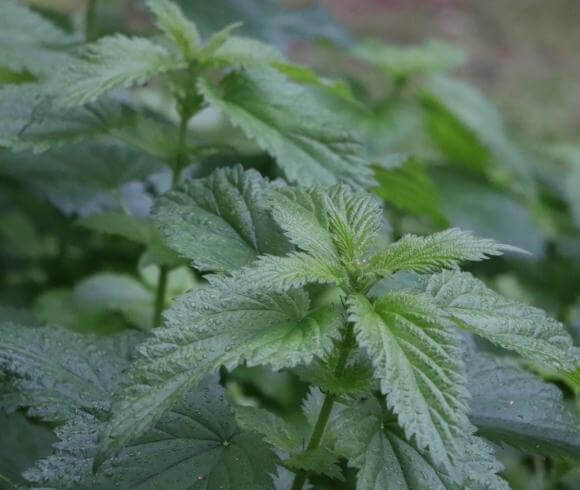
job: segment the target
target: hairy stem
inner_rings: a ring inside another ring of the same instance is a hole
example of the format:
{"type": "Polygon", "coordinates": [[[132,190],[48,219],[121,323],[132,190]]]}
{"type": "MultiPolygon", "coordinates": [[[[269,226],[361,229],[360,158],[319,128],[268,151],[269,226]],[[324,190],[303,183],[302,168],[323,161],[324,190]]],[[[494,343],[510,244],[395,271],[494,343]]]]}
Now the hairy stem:
{"type": "Polygon", "coordinates": [[[85,38],[86,42],[91,42],[97,39],[98,35],[97,30],[97,15],[96,17],[97,9],[97,0],[87,0],[87,5],[85,13],[85,38]]]}
{"type": "MultiPolygon", "coordinates": [[[[334,403],[336,399],[336,395],[332,394],[327,394],[324,400],[306,450],[316,449],[320,443],[331,414],[334,403]]],[[[340,347],[339,359],[334,373],[336,377],[342,376],[346,368],[349,355],[352,347],[353,337],[353,327],[349,324],[346,329],[340,347]]],[[[292,485],[291,490],[302,490],[308,476],[307,472],[299,472],[296,476],[292,485]]]]}
{"type": "Polygon", "coordinates": [[[162,321],[162,314],[165,304],[165,298],[166,296],[169,268],[167,265],[161,265],[159,271],[159,275],[157,287],[155,300],[153,322],[153,326],[156,327],[160,326],[162,321]]]}

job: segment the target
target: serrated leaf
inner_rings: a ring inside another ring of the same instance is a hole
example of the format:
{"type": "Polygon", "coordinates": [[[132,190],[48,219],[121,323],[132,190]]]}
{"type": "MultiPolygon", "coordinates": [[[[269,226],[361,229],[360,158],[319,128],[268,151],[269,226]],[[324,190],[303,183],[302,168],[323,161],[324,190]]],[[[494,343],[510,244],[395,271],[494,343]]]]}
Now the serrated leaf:
{"type": "Polygon", "coordinates": [[[363,159],[361,146],[346,128],[341,125],[333,114],[307,89],[290,81],[274,69],[261,68],[257,70],[236,71],[224,78],[218,86],[214,87],[201,78],[198,88],[208,102],[221,110],[235,126],[239,126],[249,138],[256,140],[259,146],[274,156],[290,181],[309,185],[316,184],[333,184],[343,181],[358,187],[367,187],[373,183],[372,175],[367,162],[363,159]]]}
{"type": "Polygon", "coordinates": [[[248,365],[269,364],[276,369],[309,362],[316,355],[322,355],[330,350],[343,322],[342,313],[332,305],[309,312],[309,299],[305,292],[271,293],[211,287],[184,295],[172,305],[166,314],[166,327],[154,330],[155,336],[140,349],[141,359],[130,369],[130,380],[123,390],[116,406],[99,454],[98,463],[115,452],[129,440],[143,433],[190,387],[195,385],[204,374],[214,371],[222,364],[231,369],[244,360],[248,365]]]}
{"type": "Polygon", "coordinates": [[[276,456],[257,435],[241,431],[237,425],[229,404],[225,401],[224,392],[215,378],[208,378],[196,391],[187,393],[148,433],[127,447],[112,461],[107,463],[94,477],[91,473],[92,457],[97,447],[97,435],[103,424],[90,416],[78,417],[58,431],[60,441],[53,456],[39,462],[36,467],[26,472],[27,479],[33,483],[80,490],[108,490],[112,488],[151,490],[162,488],[184,488],[195,490],[274,490],[271,474],[275,471],[276,456]]]}
{"type": "Polygon", "coordinates": [[[293,455],[282,462],[285,466],[295,471],[305,471],[309,473],[321,474],[333,479],[344,481],[338,458],[327,447],[319,447],[312,449],[308,449],[302,452],[293,455]]]}
{"type": "Polygon", "coordinates": [[[505,490],[510,487],[495,473],[502,469],[501,465],[496,461],[488,446],[480,439],[472,437],[463,442],[466,448],[460,470],[465,484],[454,483],[447,474],[434,464],[432,458],[423,451],[418,450],[413,442],[406,440],[401,431],[384,412],[376,400],[370,399],[349,406],[342,410],[335,423],[335,431],[341,435],[336,445],[337,452],[349,459],[349,464],[359,468],[357,479],[357,490],[458,490],[468,488],[472,489],[505,490]]]}
{"type": "Polygon", "coordinates": [[[154,218],[166,240],[167,245],[183,256],[193,260],[196,267],[203,271],[232,271],[250,263],[261,253],[283,254],[289,247],[269,215],[264,200],[264,191],[270,187],[269,183],[254,170],[244,171],[241,166],[217,170],[207,178],[189,181],[179,188],[164,195],[158,200],[154,213],[154,218]]]}
{"type": "Polygon", "coordinates": [[[0,367],[3,372],[11,373],[7,391],[0,393],[0,406],[12,410],[20,407],[29,408],[29,414],[50,421],[63,421],[79,410],[91,413],[99,413],[108,408],[102,401],[108,399],[120,380],[121,374],[127,363],[127,358],[111,355],[117,347],[120,336],[101,339],[90,336],[77,334],[59,327],[29,327],[9,323],[0,325],[0,367]]]}
{"type": "Polygon", "coordinates": [[[382,213],[382,209],[374,197],[366,193],[354,191],[345,186],[338,185],[327,188],[298,189],[293,187],[286,187],[269,193],[268,198],[273,217],[291,242],[303,251],[294,252],[282,257],[267,255],[260,256],[254,263],[235,274],[233,281],[248,283],[261,287],[279,290],[287,290],[310,283],[332,284],[343,285],[355,280],[351,277],[376,247],[386,225],[382,213]]]}
{"type": "Polygon", "coordinates": [[[168,0],[148,0],[147,5],[154,15],[156,19],[156,24],[178,47],[186,58],[191,59],[195,57],[200,47],[201,41],[199,33],[195,24],[186,18],[180,8],[177,4],[168,0]]]}
{"type": "Polygon", "coordinates": [[[94,101],[101,96],[115,88],[127,88],[134,85],[146,83],[155,76],[171,70],[183,68],[185,64],[176,58],[163,47],[145,38],[130,38],[120,34],[116,34],[102,39],[84,48],[82,55],[58,71],[48,82],[48,90],[54,103],[59,107],[75,107],[94,101]]]}
{"type": "Polygon", "coordinates": [[[489,439],[505,443],[525,451],[552,457],[560,456],[577,458],[580,453],[580,427],[574,417],[564,405],[562,394],[556,386],[541,380],[532,374],[523,370],[513,361],[474,353],[470,358],[468,364],[468,375],[470,391],[472,397],[470,419],[477,426],[480,433],[489,439]]]}
{"type": "Polygon", "coordinates": [[[524,357],[566,372],[574,370],[580,364],[580,357],[573,347],[571,337],[561,323],[547,316],[544,311],[503,297],[486,287],[482,282],[465,272],[444,271],[440,273],[423,277],[421,289],[431,296],[436,304],[447,313],[456,324],[461,328],[477,334],[506,349],[514,351],[524,357]]]}
{"type": "Polygon", "coordinates": [[[424,237],[413,235],[406,235],[370,259],[367,266],[368,273],[384,276],[389,275],[400,270],[410,270],[418,272],[431,272],[448,268],[457,268],[458,264],[465,261],[481,261],[493,256],[501,255],[504,250],[520,250],[514,247],[499,244],[492,240],[474,237],[471,232],[463,231],[456,228],[452,228],[447,230],[424,237]]]}
{"type": "Polygon", "coordinates": [[[14,0],[4,0],[2,7],[2,16],[0,16],[0,66],[19,71],[23,70],[38,75],[45,75],[58,66],[67,62],[69,58],[65,50],[78,41],[78,37],[67,34],[49,21],[30,9],[25,5],[14,0]]]}
{"type": "Polygon", "coordinates": [[[407,440],[414,436],[419,450],[428,450],[435,463],[442,466],[457,480],[458,475],[457,464],[461,456],[461,438],[474,431],[467,417],[467,393],[461,358],[461,341],[444,315],[424,296],[410,294],[406,292],[390,292],[372,304],[362,295],[354,295],[349,298],[349,318],[354,324],[359,344],[366,348],[375,367],[376,376],[381,380],[381,390],[386,395],[387,405],[397,414],[399,423],[404,428],[407,440]]]}

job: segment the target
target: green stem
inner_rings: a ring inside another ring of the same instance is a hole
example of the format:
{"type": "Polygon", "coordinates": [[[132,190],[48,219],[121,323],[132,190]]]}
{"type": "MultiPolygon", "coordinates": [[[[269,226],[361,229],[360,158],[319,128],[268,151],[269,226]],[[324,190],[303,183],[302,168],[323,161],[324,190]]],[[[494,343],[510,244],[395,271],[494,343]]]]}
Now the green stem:
{"type": "MultiPolygon", "coordinates": [[[[324,400],[307,447],[307,450],[317,449],[322,439],[323,435],[331,415],[333,406],[336,400],[336,395],[332,394],[327,394],[324,400]]],[[[340,352],[338,362],[334,373],[336,377],[342,376],[346,368],[348,359],[353,341],[353,330],[352,325],[348,324],[340,348],[340,352]]],[[[292,485],[291,490],[302,490],[308,476],[308,472],[299,472],[296,476],[292,485]]]]}
{"type": "Polygon", "coordinates": [[[97,39],[98,35],[97,30],[97,15],[96,17],[97,9],[97,0],[88,0],[85,15],[85,38],[86,42],[91,42],[97,39]]]}
{"type": "Polygon", "coordinates": [[[161,265],[159,271],[159,275],[156,293],[153,321],[153,326],[156,327],[160,326],[162,321],[162,314],[165,304],[165,298],[166,296],[169,268],[167,265],[161,265]]]}
{"type": "Polygon", "coordinates": [[[191,116],[184,114],[182,114],[180,123],[178,131],[177,150],[173,171],[173,175],[172,188],[174,187],[178,180],[180,170],[187,164],[186,142],[188,125],[191,116]]]}

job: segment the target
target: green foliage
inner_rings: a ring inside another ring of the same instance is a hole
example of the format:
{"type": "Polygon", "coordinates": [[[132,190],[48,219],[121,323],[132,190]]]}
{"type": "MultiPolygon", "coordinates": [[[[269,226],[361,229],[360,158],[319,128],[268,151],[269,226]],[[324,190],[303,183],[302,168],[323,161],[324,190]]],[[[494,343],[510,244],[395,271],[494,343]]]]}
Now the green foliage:
{"type": "Polygon", "coordinates": [[[220,169],[207,178],[193,181],[186,186],[165,195],[158,202],[154,216],[169,245],[181,255],[194,261],[195,265],[202,271],[229,271],[237,269],[251,262],[261,253],[283,253],[288,248],[282,235],[276,236],[274,224],[264,205],[264,193],[271,185],[255,171],[244,172],[240,165],[230,169],[220,169]]]}
{"type": "Polygon", "coordinates": [[[542,155],[555,161],[543,165],[511,140],[498,111],[480,93],[442,73],[462,63],[463,53],[437,41],[416,47],[394,47],[375,41],[341,48],[377,68],[378,88],[331,79],[289,61],[281,49],[296,32],[325,35],[333,30],[317,3],[309,10],[315,20],[291,27],[299,13],[284,13],[270,0],[187,2],[145,1],[155,36],[143,38],[117,32],[83,45],[80,40],[100,31],[88,14],[85,37],[70,24],[66,33],[30,8],[8,0],[0,24],[0,267],[0,358],[0,486],[69,489],[183,489],[300,490],[304,488],[385,489],[508,489],[514,463],[532,455],[537,479],[549,472],[552,484],[579,459],[580,432],[572,409],[579,393],[580,351],[577,346],[578,254],[577,156],[572,146],[549,147],[542,155]],[[246,36],[256,30],[278,46],[246,36]],[[216,15],[241,15],[213,25],[216,15]],[[549,313],[522,301],[543,305],[549,313]]]}
{"type": "Polygon", "coordinates": [[[468,376],[472,397],[470,419],[478,426],[480,433],[492,440],[519,448],[523,450],[548,456],[576,457],[580,449],[580,428],[570,411],[564,406],[560,390],[551,384],[542,381],[535,376],[518,367],[515,362],[475,354],[468,364],[468,376]]]}

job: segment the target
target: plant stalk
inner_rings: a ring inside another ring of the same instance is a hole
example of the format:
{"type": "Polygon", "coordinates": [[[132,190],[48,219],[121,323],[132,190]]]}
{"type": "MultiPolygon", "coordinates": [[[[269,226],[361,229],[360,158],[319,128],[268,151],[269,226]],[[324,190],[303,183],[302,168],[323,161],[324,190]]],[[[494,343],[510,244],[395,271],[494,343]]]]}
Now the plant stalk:
{"type": "Polygon", "coordinates": [[[87,0],[87,5],[85,13],[85,38],[86,42],[91,42],[96,40],[98,36],[97,29],[97,0],[87,0]]]}
{"type": "Polygon", "coordinates": [[[159,275],[157,287],[155,301],[153,322],[153,326],[156,327],[160,326],[162,322],[162,313],[164,309],[165,305],[165,298],[166,296],[169,268],[167,265],[161,265],[159,269],[159,275]]]}
{"type": "MultiPolygon", "coordinates": [[[[324,400],[307,447],[307,450],[317,449],[321,441],[332,412],[332,409],[336,399],[336,395],[332,394],[327,394],[324,400]]],[[[344,373],[352,346],[353,336],[353,326],[349,324],[341,342],[339,359],[334,373],[336,377],[341,377],[344,373]]],[[[291,490],[302,490],[308,476],[308,472],[301,472],[296,475],[292,485],[291,490]]]]}

